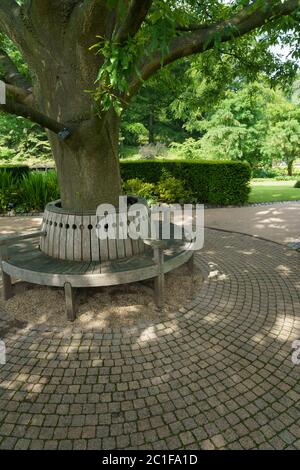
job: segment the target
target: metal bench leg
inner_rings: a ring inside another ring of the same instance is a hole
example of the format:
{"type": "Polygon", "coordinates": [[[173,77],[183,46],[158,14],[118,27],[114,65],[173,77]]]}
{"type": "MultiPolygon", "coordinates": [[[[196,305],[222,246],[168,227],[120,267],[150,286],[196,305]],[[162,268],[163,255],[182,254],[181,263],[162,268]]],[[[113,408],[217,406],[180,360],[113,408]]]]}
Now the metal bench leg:
{"type": "Polygon", "coordinates": [[[154,288],[155,302],[157,307],[161,310],[164,306],[164,274],[163,270],[164,256],[163,250],[160,248],[155,248],[154,251],[154,258],[159,267],[159,273],[157,277],[155,278],[154,283],[154,288]]]}
{"type": "Polygon", "coordinates": [[[68,320],[72,322],[76,319],[75,305],[74,296],[74,289],[73,289],[71,284],[69,283],[65,283],[64,287],[65,293],[66,311],[68,320]]]}

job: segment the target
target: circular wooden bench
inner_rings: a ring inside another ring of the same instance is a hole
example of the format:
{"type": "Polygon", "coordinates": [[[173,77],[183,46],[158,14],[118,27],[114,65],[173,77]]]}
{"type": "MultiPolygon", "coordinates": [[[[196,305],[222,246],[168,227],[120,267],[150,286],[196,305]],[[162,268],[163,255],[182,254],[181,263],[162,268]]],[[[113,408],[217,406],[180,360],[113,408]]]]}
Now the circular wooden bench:
{"type": "Polygon", "coordinates": [[[12,286],[11,277],[28,282],[41,285],[64,287],[65,291],[66,310],[69,320],[73,321],[76,317],[74,299],[74,289],[101,286],[108,286],[129,283],[154,278],[155,282],[154,287],[156,306],[162,308],[164,300],[164,275],[170,271],[187,262],[192,266],[193,251],[190,249],[192,241],[173,240],[144,240],[145,248],[144,252],[130,258],[116,259],[102,262],[98,261],[74,261],[57,259],[47,255],[39,249],[39,244],[28,239],[46,236],[44,230],[0,239],[0,247],[2,247],[2,271],[4,299],[9,299],[12,295],[12,286]]]}

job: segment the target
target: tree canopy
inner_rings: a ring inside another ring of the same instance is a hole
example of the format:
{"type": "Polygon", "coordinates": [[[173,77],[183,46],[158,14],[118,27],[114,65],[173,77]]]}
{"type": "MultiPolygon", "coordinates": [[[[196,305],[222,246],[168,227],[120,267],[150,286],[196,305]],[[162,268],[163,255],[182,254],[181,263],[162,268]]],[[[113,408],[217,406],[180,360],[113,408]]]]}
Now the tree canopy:
{"type": "MultiPolygon", "coordinates": [[[[122,189],[118,161],[118,139],[121,114],[148,79],[165,66],[201,55],[198,64],[206,81],[205,89],[213,96],[224,75],[224,83],[234,76],[234,67],[226,67],[224,58],[232,57],[237,70],[249,73],[265,71],[274,80],[295,75],[300,41],[299,12],[299,0],[86,0],[0,0],[0,63],[1,77],[7,85],[7,103],[0,105],[0,110],[27,118],[47,129],[52,151],[57,165],[63,205],[67,207],[95,208],[100,201],[115,203],[122,189]],[[283,64],[271,50],[271,46],[278,44],[288,45],[291,52],[289,59],[283,64]],[[210,89],[212,75],[214,86],[210,89]]],[[[225,93],[226,87],[218,87],[225,93]]]]}
{"type": "Polygon", "coordinates": [[[62,3],[55,0],[37,0],[33,2],[26,0],[1,0],[0,12],[0,62],[1,78],[8,84],[8,90],[14,97],[2,110],[25,116],[57,132],[61,127],[40,114],[32,107],[31,85],[24,67],[21,63],[18,51],[9,43],[8,38],[24,52],[29,44],[29,36],[34,36],[33,23],[36,18],[52,21],[60,16],[70,27],[78,29],[78,36],[82,45],[100,56],[98,77],[91,77],[91,92],[100,106],[100,110],[107,110],[112,103],[118,112],[125,107],[130,99],[150,76],[163,66],[171,63],[183,57],[212,50],[220,61],[224,55],[232,55],[239,58],[241,62],[249,71],[254,68],[269,68],[276,75],[295,72],[295,61],[299,56],[299,0],[237,0],[233,1],[213,0],[133,0],[129,1],[111,0],[66,0],[62,3]],[[291,57],[283,66],[270,51],[270,46],[278,43],[288,44],[291,50],[291,57]]]}

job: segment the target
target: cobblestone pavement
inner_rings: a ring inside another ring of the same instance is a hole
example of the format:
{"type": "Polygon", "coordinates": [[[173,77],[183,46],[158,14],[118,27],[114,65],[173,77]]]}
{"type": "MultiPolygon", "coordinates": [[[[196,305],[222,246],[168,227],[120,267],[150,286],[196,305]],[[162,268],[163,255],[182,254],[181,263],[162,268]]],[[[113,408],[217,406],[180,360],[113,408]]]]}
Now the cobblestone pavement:
{"type": "Polygon", "coordinates": [[[0,367],[1,392],[0,415],[0,448],[29,449],[175,449],[181,448],[204,449],[300,448],[299,365],[293,365],[291,359],[291,342],[300,337],[300,280],[299,276],[300,254],[275,244],[247,236],[208,230],[204,249],[196,257],[196,262],[207,276],[204,285],[192,303],[165,322],[162,316],[155,322],[141,323],[127,329],[80,332],[74,324],[69,333],[56,329],[32,328],[9,324],[2,319],[0,336],[5,339],[7,350],[7,364],[0,367]]]}

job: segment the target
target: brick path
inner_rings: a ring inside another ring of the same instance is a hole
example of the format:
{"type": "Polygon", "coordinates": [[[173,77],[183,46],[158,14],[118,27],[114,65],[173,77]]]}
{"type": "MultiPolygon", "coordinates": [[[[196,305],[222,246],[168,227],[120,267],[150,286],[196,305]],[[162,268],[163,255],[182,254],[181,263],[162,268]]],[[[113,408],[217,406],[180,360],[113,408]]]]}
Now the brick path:
{"type": "Polygon", "coordinates": [[[176,314],[172,320],[136,324],[136,328],[81,332],[73,326],[70,333],[56,329],[38,327],[21,329],[21,325],[8,325],[3,318],[0,324],[0,336],[5,339],[7,350],[7,364],[0,367],[1,392],[0,401],[0,448],[31,449],[126,449],[130,448],[155,449],[201,448],[205,449],[300,448],[299,367],[291,363],[291,342],[300,337],[300,280],[299,276],[300,254],[275,244],[247,236],[207,230],[205,248],[197,256],[197,262],[207,277],[203,287],[194,301],[176,314]]]}

